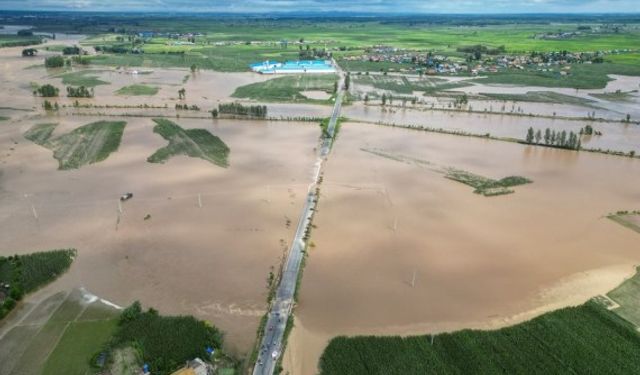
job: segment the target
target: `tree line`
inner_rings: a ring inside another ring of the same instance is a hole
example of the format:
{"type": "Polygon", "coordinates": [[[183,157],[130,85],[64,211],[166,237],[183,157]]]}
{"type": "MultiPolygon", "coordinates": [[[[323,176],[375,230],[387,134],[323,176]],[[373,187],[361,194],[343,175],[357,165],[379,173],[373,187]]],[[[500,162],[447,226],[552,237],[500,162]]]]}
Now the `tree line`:
{"type": "Polygon", "coordinates": [[[214,118],[218,116],[218,114],[225,114],[240,115],[256,117],[261,118],[265,118],[267,115],[267,107],[263,105],[251,105],[247,106],[240,104],[242,103],[235,102],[231,103],[220,103],[216,112],[215,108],[212,112],[212,115],[214,118]]]}
{"type": "Polygon", "coordinates": [[[539,128],[536,132],[531,126],[527,132],[525,142],[529,144],[544,145],[554,147],[576,150],[581,150],[581,141],[579,135],[571,131],[568,134],[566,130],[558,131],[546,128],[543,134],[539,128]],[[544,141],[544,143],[540,142],[544,141]]]}

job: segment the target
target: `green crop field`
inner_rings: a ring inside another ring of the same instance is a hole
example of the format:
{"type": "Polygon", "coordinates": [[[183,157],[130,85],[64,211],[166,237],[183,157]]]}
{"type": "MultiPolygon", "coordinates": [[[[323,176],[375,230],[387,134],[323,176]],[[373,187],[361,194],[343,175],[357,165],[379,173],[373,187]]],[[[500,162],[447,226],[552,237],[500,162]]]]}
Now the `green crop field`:
{"type": "Polygon", "coordinates": [[[232,96],[238,98],[246,98],[263,101],[274,102],[301,102],[323,104],[331,104],[331,99],[314,99],[304,96],[303,91],[321,91],[326,92],[329,96],[333,96],[334,85],[337,81],[336,74],[324,74],[302,75],[291,75],[275,78],[262,82],[255,83],[240,87],[236,89],[232,96]]]}
{"type": "Polygon", "coordinates": [[[56,76],[58,78],[62,78],[62,83],[66,85],[77,86],[94,87],[100,85],[106,85],[109,83],[99,79],[95,74],[103,71],[97,70],[83,70],[81,71],[77,71],[66,73],[56,76]]]}
{"type": "Polygon", "coordinates": [[[120,89],[116,92],[118,95],[131,96],[152,96],[158,94],[159,88],[157,87],[138,84],[127,86],[120,89]]]}
{"type": "Polygon", "coordinates": [[[466,330],[450,333],[439,334],[433,337],[428,335],[408,337],[338,337],[331,340],[320,360],[320,375],[433,374],[629,374],[640,372],[640,335],[633,326],[596,302],[590,301],[583,305],[554,311],[524,323],[493,331],[466,330]]]}
{"type": "Polygon", "coordinates": [[[45,124],[35,125],[24,134],[25,138],[29,139],[53,151],[53,155],[59,162],[59,169],[63,170],[79,168],[84,165],[96,163],[104,160],[119,147],[126,123],[122,121],[99,121],[79,127],[68,133],[52,138],[50,137],[56,124],[45,124]]]}
{"type": "Polygon", "coordinates": [[[548,103],[567,104],[591,107],[594,102],[596,101],[579,97],[557,93],[552,91],[530,91],[525,94],[512,94],[490,93],[481,93],[481,95],[495,100],[508,101],[538,102],[543,103],[548,103]]]}
{"type": "Polygon", "coordinates": [[[93,372],[89,360],[105,346],[115,332],[117,327],[117,319],[103,320],[71,322],[45,363],[42,373],[44,375],[85,375],[93,372]]]}
{"type": "Polygon", "coordinates": [[[33,126],[24,133],[24,137],[29,140],[39,145],[44,146],[52,136],[53,132],[58,124],[56,123],[45,123],[41,124],[37,124],[33,126]]]}
{"type": "Polygon", "coordinates": [[[608,297],[620,305],[619,307],[613,309],[614,312],[640,328],[640,268],[638,268],[636,274],[631,278],[625,281],[618,287],[607,294],[608,297]]]}
{"type": "Polygon", "coordinates": [[[173,122],[165,119],[153,119],[156,124],[154,128],[154,132],[160,135],[170,143],[168,145],[158,150],[146,160],[152,163],[164,163],[173,156],[180,155],[185,155],[196,158],[200,158],[222,167],[226,167],[229,165],[228,160],[230,149],[221,139],[204,129],[184,129],[173,122]]]}

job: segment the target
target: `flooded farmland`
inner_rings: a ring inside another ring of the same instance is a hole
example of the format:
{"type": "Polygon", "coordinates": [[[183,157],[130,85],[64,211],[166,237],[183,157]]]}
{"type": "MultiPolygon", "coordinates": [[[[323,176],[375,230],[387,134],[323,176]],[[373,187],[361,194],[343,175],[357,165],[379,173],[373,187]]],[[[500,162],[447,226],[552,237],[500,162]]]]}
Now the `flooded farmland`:
{"type": "Polygon", "coordinates": [[[523,146],[515,144],[347,122],[343,126],[326,168],[312,239],[314,244],[306,264],[296,315],[296,323],[285,362],[292,374],[314,374],[319,356],[329,339],[337,335],[374,334],[416,334],[474,327],[483,328],[498,327],[524,320],[553,309],[583,302],[594,295],[608,291],[633,273],[640,256],[637,250],[637,234],[605,218],[606,214],[624,207],[634,207],[640,200],[640,161],[611,156],[523,146]],[[474,193],[467,186],[448,179],[424,165],[447,166],[494,178],[516,175],[531,179],[533,183],[517,187],[515,194],[488,198],[474,193]],[[387,158],[362,150],[383,150],[387,158]]]}
{"type": "MultiPolygon", "coordinates": [[[[203,160],[179,156],[163,164],[150,164],[145,159],[167,142],[152,131],[153,121],[145,118],[123,118],[127,123],[120,148],[106,160],[77,170],[59,171],[50,150],[27,141],[22,135],[35,121],[25,121],[2,127],[0,131],[1,162],[0,191],[0,246],[3,255],[49,249],[73,247],[78,249],[78,257],[70,271],[39,294],[45,294],[80,287],[123,307],[137,300],[166,314],[191,314],[210,321],[226,332],[227,343],[235,352],[246,353],[253,342],[259,319],[266,309],[266,280],[272,266],[277,268],[294,230],[286,222],[297,215],[302,205],[315,158],[318,130],[310,124],[217,120],[175,120],[184,128],[204,128],[222,139],[230,149],[229,168],[221,168],[203,160]],[[119,196],[130,191],[135,197],[121,204],[122,212],[119,216],[119,196]]],[[[100,119],[88,117],[61,118],[54,135],[100,119]]]]}

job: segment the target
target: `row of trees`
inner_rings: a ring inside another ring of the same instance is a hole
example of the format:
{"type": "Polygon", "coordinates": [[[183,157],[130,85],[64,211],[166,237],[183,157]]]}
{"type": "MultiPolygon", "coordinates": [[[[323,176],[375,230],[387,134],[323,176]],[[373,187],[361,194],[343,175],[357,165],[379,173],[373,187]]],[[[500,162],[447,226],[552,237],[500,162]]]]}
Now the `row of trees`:
{"type": "Polygon", "coordinates": [[[177,104],[179,103],[175,104],[175,109],[178,110],[188,110],[199,111],[200,109],[197,105],[193,105],[189,106],[188,104],[177,104]]]}
{"type": "Polygon", "coordinates": [[[544,136],[539,128],[536,132],[531,126],[527,132],[525,141],[529,144],[535,144],[542,145],[542,141],[544,140],[544,145],[562,148],[577,150],[581,150],[581,141],[579,135],[571,131],[567,134],[566,130],[557,131],[546,128],[544,134],[544,136]]]}
{"type": "Polygon", "coordinates": [[[217,112],[212,111],[212,116],[216,118],[218,113],[223,114],[228,114],[249,116],[261,118],[265,118],[267,115],[267,107],[263,105],[255,105],[245,106],[240,103],[234,102],[232,103],[223,103],[219,104],[217,112]]]}
{"type": "Polygon", "coordinates": [[[70,86],[66,88],[68,97],[77,98],[90,98],[94,97],[94,89],[92,88],[87,88],[84,86],[74,87],[70,86]]]}

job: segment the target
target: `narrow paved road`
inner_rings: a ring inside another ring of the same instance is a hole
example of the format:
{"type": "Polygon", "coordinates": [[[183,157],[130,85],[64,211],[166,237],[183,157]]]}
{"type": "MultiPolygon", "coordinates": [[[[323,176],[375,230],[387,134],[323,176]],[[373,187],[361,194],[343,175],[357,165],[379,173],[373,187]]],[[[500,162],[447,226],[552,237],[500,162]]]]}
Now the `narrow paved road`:
{"type": "Polygon", "coordinates": [[[330,120],[327,129],[328,137],[323,138],[323,142],[318,154],[318,158],[314,168],[313,181],[309,186],[304,205],[293,240],[276,293],[269,310],[268,317],[257,361],[253,370],[253,375],[273,375],[278,358],[282,355],[282,342],[287,321],[292,312],[295,291],[300,265],[304,255],[305,244],[304,239],[307,229],[310,225],[311,219],[316,206],[317,199],[316,190],[324,161],[329,153],[332,145],[336,125],[340,114],[344,91],[345,75],[334,61],[340,77],[339,88],[330,120]]]}

